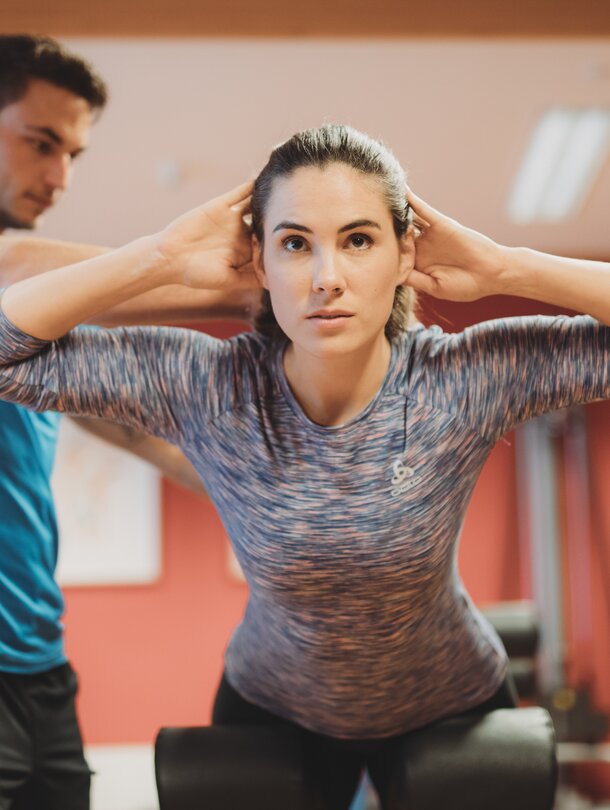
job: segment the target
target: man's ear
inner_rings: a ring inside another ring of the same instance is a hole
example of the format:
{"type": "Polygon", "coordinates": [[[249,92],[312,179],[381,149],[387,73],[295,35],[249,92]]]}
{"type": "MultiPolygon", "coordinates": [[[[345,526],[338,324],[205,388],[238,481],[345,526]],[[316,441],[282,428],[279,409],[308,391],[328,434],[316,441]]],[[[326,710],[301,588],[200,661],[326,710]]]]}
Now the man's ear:
{"type": "Polygon", "coordinates": [[[252,237],[252,259],[254,271],[257,279],[264,289],[268,289],[263,259],[263,247],[254,234],[252,237]]]}
{"type": "Polygon", "coordinates": [[[415,257],[415,240],[412,228],[399,238],[399,278],[397,284],[400,285],[404,284],[414,267],[415,257]]]}

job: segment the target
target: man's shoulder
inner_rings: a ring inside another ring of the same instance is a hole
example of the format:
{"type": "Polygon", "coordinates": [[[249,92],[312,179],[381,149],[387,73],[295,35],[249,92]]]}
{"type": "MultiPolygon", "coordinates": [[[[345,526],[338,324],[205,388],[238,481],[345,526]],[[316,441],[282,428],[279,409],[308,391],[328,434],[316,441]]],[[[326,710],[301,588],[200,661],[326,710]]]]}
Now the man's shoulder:
{"type": "Polygon", "coordinates": [[[58,430],[61,414],[49,411],[37,412],[11,402],[0,400],[0,423],[7,425],[12,429],[58,430]]]}

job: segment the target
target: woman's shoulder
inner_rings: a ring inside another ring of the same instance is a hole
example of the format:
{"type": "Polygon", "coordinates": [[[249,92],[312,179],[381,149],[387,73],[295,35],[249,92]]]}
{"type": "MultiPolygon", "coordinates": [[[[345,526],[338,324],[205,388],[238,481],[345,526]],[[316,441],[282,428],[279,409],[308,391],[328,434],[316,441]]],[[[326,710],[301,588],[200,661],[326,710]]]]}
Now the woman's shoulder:
{"type": "Polygon", "coordinates": [[[192,351],[195,357],[221,363],[228,360],[236,362],[261,359],[268,353],[271,340],[254,332],[241,332],[231,336],[220,335],[197,329],[181,327],[165,327],[129,327],[128,332],[134,333],[141,329],[142,333],[146,335],[153,335],[158,343],[170,345],[192,351]]]}
{"type": "Polygon", "coordinates": [[[483,340],[487,338],[493,339],[498,336],[520,338],[542,333],[552,334],[570,331],[594,333],[607,328],[588,315],[546,314],[537,315],[519,315],[486,320],[469,325],[462,328],[452,329],[450,322],[444,328],[437,324],[426,326],[421,323],[413,324],[404,334],[404,341],[417,345],[444,344],[448,343],[455,344],[470,341],[474,338],[483,340]]]}
{"type": "Polygon", "coordinates": [[[258,371],[266,368],[277,349],[277,341],[254,331],[240,333],[223,342],[225,352],[230,355],[234,362],[247,365],[258,371]]]}
{"type": "Polygon", "coordinates": [[[551,352],[570,347],[582,353],[592,352],[610,343],[610,329],[589,316],[556,314],[558,315],[531,315],[507,317],[484,321],[456,330],[437,325],[427,326],[418,323],[408,330],[402,339],[405,352],[411,368],[435,366],[445,370],[476,366],[478,362],[485,363],[491,358],[513,362],[518,357],[527,355],[532,361],[535,357],[545,358],[551,352]]]}
{"type": "Polygon", "coordinates": [[[217,389],[223,389],[229,398],[244,401],[253,397],[258,398],[271,394],[278,387],[278,376],[276,372],[277,359],[281,353],[281,346],[278,340],[264,336],[256,332],[243,332],[228,339],[219,341],[216,346],[215,358],[213,362],[217,389]]]}

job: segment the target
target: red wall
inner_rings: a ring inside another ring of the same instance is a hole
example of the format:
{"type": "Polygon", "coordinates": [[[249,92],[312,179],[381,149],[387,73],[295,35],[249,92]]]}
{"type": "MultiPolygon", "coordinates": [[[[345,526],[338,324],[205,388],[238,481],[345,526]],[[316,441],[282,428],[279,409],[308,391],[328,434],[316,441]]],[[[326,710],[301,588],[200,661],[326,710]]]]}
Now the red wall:
{"type": "MultiPolygon", "coordinates": [[[[67,589],[66,624],[68,652],[81,677],[80,713],[87,743],[151,742],[159,726],[207,723],[213,696],[222,668],[222,653],[231,631],[243,611],[247,588],[230,576],[227,563],[227,538],[211,504],[165,483],[163,491],[164,556],[162,578],[151,586],[67,589]]],[[[510,435],[494,449],[476,488],[464,528],[460,557],[462,575],[473,597],[480,603],[523,597],[519,571],[516,522],[514,450],[510,435]]],[[[603,496],[610,486],[610,403],[599,403],[587,408],[592,478],[592,494],[594,579],[591,596],[594,606],[594,693],[599,707],[610,714],[610,525],[610,499],[603,496]]],[[[440,323],[448,332],[484,318],[542,310],[539,305],[508,299],[493,299],[462,307],[435,302],[424,314],[424,320],[440,323]]],[[[610,782],[599,788],[610,794],[610,782]]]]}
{"type": "Polygon", "coordinates": [[[210,702],[221,671],[222,652],[232,628],[240,618],[246,598],[246,587],[230,578],[226,562],[228,546],[222,526],[210,503],[168,484],[163,488],[164,540],[163,575],[158,583],[148,586],[93,588],[72,588],[68,590],[66,620],[68,651],[81,678],[80,714],[87,743],[136,742],[151,741],[160,725],[183,725],[205,723],[209,717],[210,702]]]}

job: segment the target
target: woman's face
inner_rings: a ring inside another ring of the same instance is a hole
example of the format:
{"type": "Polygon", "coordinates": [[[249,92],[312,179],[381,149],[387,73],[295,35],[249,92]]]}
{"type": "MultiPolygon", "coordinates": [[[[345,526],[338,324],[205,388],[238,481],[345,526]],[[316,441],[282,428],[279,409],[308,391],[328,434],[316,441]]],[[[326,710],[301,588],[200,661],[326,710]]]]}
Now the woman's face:
{"type": "Polygon", "coordinates": [[[392,217],[380,183],[375,177],[365,175],[344,164],[336,163],[322,169],[311,167],[297,169],[290,177],[277,179],[274,183],[265,214],[263,252],[255,243],[255,266],[264,287],[269,291],[275,316],[281,328],[295,345],[319,357],[350,353],[384,339],[384,329],[392,309],[396,287],[404,282],[413,266],[414,250],[412,237],[396,238],[392,217]]]}

